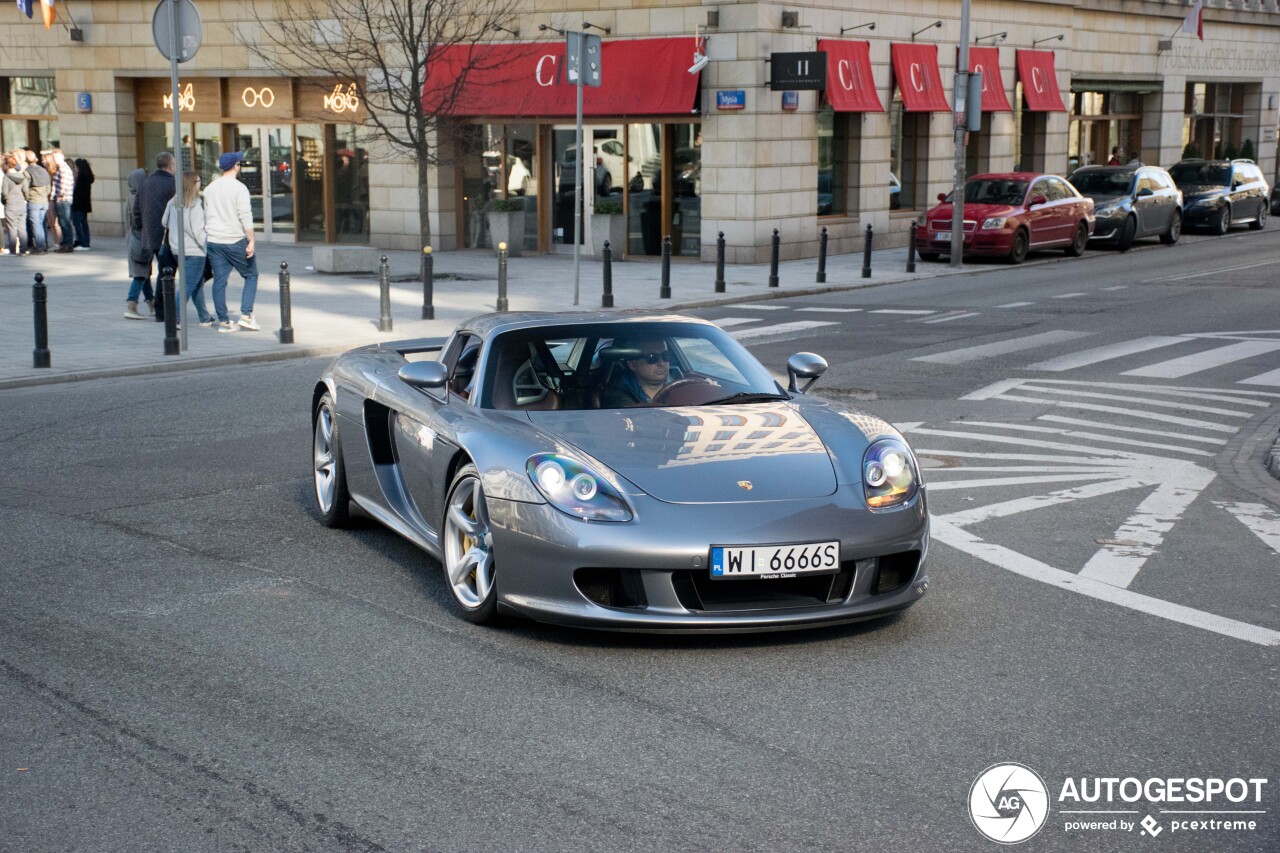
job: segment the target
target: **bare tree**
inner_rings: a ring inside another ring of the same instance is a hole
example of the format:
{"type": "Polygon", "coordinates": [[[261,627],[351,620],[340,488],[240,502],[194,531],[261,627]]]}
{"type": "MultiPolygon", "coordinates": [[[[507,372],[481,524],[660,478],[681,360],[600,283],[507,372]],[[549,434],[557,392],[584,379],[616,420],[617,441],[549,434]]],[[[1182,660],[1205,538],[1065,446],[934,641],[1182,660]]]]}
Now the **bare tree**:
{"type": "Polygon", "coordinates": [[[497,60],[467,48],[491,39],[497,25],[511,25],[518,0],[277,0],[269,5],[261,0],[248,0],[248,18],[254,26],[251,34],[241,33],[240,42],[255,56],[281,74],[336,78],[354,86],[372,124],[393,147],[407,154],[417,165],[421,245],[430,245],[429,191],[431,170],[439,161],[438,144],[453,131],[451,115],[458,105],[467,76],[484,72],[492,79],[497,60]]]}

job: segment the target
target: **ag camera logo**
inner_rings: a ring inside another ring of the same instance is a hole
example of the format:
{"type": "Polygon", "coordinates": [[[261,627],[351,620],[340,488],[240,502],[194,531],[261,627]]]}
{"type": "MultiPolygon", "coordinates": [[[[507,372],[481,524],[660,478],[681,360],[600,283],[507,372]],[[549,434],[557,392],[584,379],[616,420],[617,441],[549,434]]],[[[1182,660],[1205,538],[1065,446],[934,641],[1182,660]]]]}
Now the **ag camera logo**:
{"type": "Polygon", "coordinates": [[[991,766],[978,776],[971,788],[969,796],[969,812],[975,828],[988,839],[1003,844],[1016,844],[1031,838],[1042,828],[1048,818],[1049,800],[1046,784],[1037,773],[1024,765],[1013,763],[1003,763],[991,766]]]}

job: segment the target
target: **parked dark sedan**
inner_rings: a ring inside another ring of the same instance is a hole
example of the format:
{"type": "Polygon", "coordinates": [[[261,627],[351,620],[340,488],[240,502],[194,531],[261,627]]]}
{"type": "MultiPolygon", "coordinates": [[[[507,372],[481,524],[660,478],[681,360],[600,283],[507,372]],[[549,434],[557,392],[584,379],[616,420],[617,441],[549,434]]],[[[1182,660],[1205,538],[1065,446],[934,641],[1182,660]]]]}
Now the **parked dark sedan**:
{"type": "Polygon", "coordinates": [[[1168,172],[1156,166],[1090,166],[1079,169],[1071,175],[1070,181],[1080,193],[1094,201],[1095,229],[1091,239],[1098,242],[1114,243],[1121,252],[1127,251],[1138,237],[1158,236],[1165,245],[1175,244],[1181,235],[1183,196],[1168,172]]]}
{"type": "Polygon", "coordinates": [[[1247,223],[1255,230],[1264,229],[1268,213],[1270,189],[1260,169],[1252,160],[1215,160],[1189,159],[1178,162],[1169,171],[1175,182],[1184,195],[1184,222],[1187,227],[1202,227],[1219,234],[1226,234],[1232,225],[1247,223]]]}

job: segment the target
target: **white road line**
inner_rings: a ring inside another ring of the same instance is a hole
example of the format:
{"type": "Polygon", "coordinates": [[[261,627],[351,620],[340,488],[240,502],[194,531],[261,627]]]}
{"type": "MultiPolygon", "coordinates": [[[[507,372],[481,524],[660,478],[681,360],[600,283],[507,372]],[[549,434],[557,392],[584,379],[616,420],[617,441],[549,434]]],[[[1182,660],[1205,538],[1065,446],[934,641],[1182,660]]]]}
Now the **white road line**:
{"type": "Polygon", "coordinates": [[[880,314],[907,315],[930,315],[938,312],[926,309],[922,310],[912,309],[873,309],[867,313],[880,314]]]}
{"type": "MultiPolygon", "coordinates": [[[[1107,451],[1101,456],[1067,456],[1052,454],[1006,453],[981,452],[969,450],[944,450],[933,448],[918,448],[917,452],[922,455],[938,457],[954,457],[980,459],[991,459],[1059,464],[1069,463],[1083,465],[1093,468],[1111,467],[1123,471],[1131,471],[1133,463],[1141,458],[1139,454],[1116,451],[1107,451]]],[[[944,471],[961,471],[969,469],[932,469],[935,474],[944,471]]],[[[952,435],[969,437],[970,433],[947,433],[952,435]]]]}
{"type": "Polygon", "coordinates": [[[1177,482],[1163,482],[1140,504],[1135,512],[1116,531],[1113,542],[1104,545],[1086,564],[1080,573],[1080,577],[1124,588],[1130,585],[1143,566],[1188,507],[1216,476],[1215,472],[1186,463],[1179,472],[1177,482]]]}
{"type": "Polygon", "coordinates": [[[1012,378],[998,381],[961,397],[960,400],[988,400],[998,397],[1007,392],[1020,386],[1026,380],[1018,378],[1012,378]]]}
{"type": "Polygon", "coordinates": [[[1179,343],[1186,343],[1193,339],[1185,337],[1161,336],[1150,336],[1086,350],[1030,365],[1026,369],[1049,371],[1065,371],[1154,349],[1179,343]]]}
{"type": "Polygon", "coordinates": [[[1083,397],[1093,399],[1113,400],[1159,408],[1173,408],[1182,411],[1192,411],[1210,414],[1219,414],[1231,417],[1247,418],[1256,414],[1251,412],[1203,406],[1187,403],[1124,395],[1110,394],[1066,389],[1059,387],[1050,387],[1040,386],[1032,380],[1019,389],[1031,393],[1047,393],[1073,397],[1083,397]]]}
{"type": "Polygon", "coordinates": [[[1141,480],[1127,478],[1070,488],[1043,495],[1037,495],[1000,502],[957,512],[950,513],[945,516],[949,523],[962,527],[1038,509],[1054,506],[1078,500],[1094,498],[1121,491],[1148,486],[1141,480]]]}
{"type": "Polygon", "coordinates": [[[736,306],[739,310],[758,310],[767,311],[786,310],[789,306],[754,303],[744,303],[736,306]]]}
{"type": "Polygon", "coordinates": [[[1268,392],[1239,389],[1213,389],[1182,386],[1153,385],[1134,383],[1119,383],[1041,378],[1008,381],[1033,382],[1042,385],[1068,385],[1085,386],[1089,388],[1105,388],[1146,393],[1159,393],[1168,396],[1190,397],[1196,399],[1230,403],[1234,405],[1247,405],[1262,408],[1268,408],[1274,404],[1267,401],[1250,399],[1256,397],[1280,398],[1280,394],[1268,392]]]}
{"type": "MultiPolygon", "coordinates": [[[[998,444],[1014,445],[1020,447],[1056,450],[1073,453],[1094,454],[1086,457],[1092,461],[1097,461],[1098,448],[1087,446],[1007,436],[951,430],[933,429],[918,429],[915,434],[965,439],[973,441],[983,441],[998,444]]],[[[1148,458],[1147,454],[1139,454],[1118,450],[1105,450],[1105,454],[1109,456],[1135,460],[1148,458]]],[[[963,454],[951,453],[950,455],[965,455],[963,454]]]]}
{"type": "Polygon", "coordinates": [[[929,482],[927,486],[929,492],[996,487],[1031,485],[1060,482],[1068,482],[1107,479],[1114,479],[1115,471],[1105,473],[1085,474],[1070,474],[983,479],[945,482],[929,482]]]}
{"type": "Polygon", "coordinates": [[[1264,646],[1280,646],[1280,632],[1204,612],[1095,581],[1058,569],[1007,548],[983,541],[975,535],[949,522],[947,516],[936,516],[932,518],[931,532],[934,539],[996,566],[1031,579],[1154,616],[1264,646]]]}
{"type": "MultiPolygon", "coordinates": [[[[993,428],[1000,428],[1046,434],[1055,434],[1067,437],[1082,438],[1130,446],[1173,451],[1202,456],[1214,456],[1210,452],[1178,445],[1166,444],[1112,436],[1101,433],[1087,431],[1058,429],[1022,424],[1003,424],[991,422],[966,421],[966,425],[993,428]]],[[[1106,426],[1095,422],[1079,422],[1094,427],[1106,426]]],[[[1151,435],[1150,431],[1134,429],[1135,431],[1151,435]]]]}
{"type": "Polygon", "coordinates": [[[994,306],[999,309],[1008,309],[1033,305],[1035,304],[1034,302],[1021,301],[994,306]]]}
{"type": "Polygon", "coordinates": [[[1113,286],[1102,288],[1103,291],[1116,291],[1120,290],[1127,289],[1128,285],[1120,285],[1116,286],[1113,286]]]}
{"type": "Polygon", "coordinates": [[[749,338],[789,334],[806,330],[836,325],[834,322],[814,321],[797,321],[762,327],[754,327],[730,332],[730,334],[739,340],[749,338]]]}
{"type": "Polygon", "coordinates": [[[1237,384],[1263,385],[1272,386],[1280,386],[1280,369],[1277,369],[1245,379],[1239,380],[1237,384]]]}
{"type": "Polygon", "coordinates": [[[1143,427],[1131,427],[1101,423],[1095,420],[1086,420],[1048,414],[1039,416],[1035,420],[1070,425],[1098,428],[1104,427],[1109,430],[1142,434],[1142,435],[1163,437],[1216,445],[1225,445],[1227,440],[1204,436],[1190,435],[1185,433],[1156,430],[1143,427]]]}
{"type": "Polygon", "coordinates": [[[1082,297],[1090,294],[1083,292],[1074,292],[1070,293],[1054,295],[1050,298],[1059,299],[1065,299],[1082,297]]]}
{"type": "Polygon", "coordinates": [[[903,423],[897,423],[893,425],[901,432],[905,433],[916,429],[923,425],[924,422],[907,422],[903,423]]]}
{"type": "Polygon", "coordinates": [[[852,313],[861,312],[865,309],[857,308],[832,308],[812,307],[796,308],[796,312],[834,313],[852,313]]]}
{"type": "Polygon", "coordinates": [[[1144,283],[1154,283],[1185,280],[1195,278],[1221,274],[1222,273],[1273,265],[1278,262],[1274,261],[1269,261],[1223,268],[1219,268],[1203,272],[1191,273],[1178,276],[1145,280],[1144,283]]]}
{"type": "Polygon", "coordinates": [[[943,317],[930,319],[921,321],[922,323],[931,324],[944,323],[976,316],[980,316],[980,312],[968,312],[965,313],[950,315],[943,317]]]}
{"type": "Polygon", "coordinates": [[[1106,412],[1144,420],[1152,420],[1215,432],[1234,434],[1239,431],[1237,427],[1206,421],[1150,412],[1145,412],[1117,407],[1067,401],[1003,395],[1000,399],[1018,402],[1053,405],[1065,408],[1089,411],[1106,412]]]}
{"type": "Polygon", "coordinates": [[[1223,509],[1243,523],[1265,543],[1280,554],[1280,514],[1265,504],[1236,502],[1237,503],[1213,501],[1214,505],[1223,509]]]}
{"type": "Polygon", "coordinates": [[[1050,345],[1089,336],[1091,332],[1077,332],[1062,330],[1054,330],[988,344],[958,349],[932,355],[917,357],[911,360],[925,362],[954,365],[1050,345]]]}
{"type": "Polygon", "coordinates": [[[715,319],[710,321],[723,328],[728,328],[734,326],[750,323],[756,323],[761,322],[761,318],[757,317],[728,317],[715,319]]]}
{"type": "Polygon", "coordinates": [[[1124,372],[1122,375],[1162,378],[1178,378],[1241,360],[1275,351],[1280,349],[1280,341],[1244,341],[1217,348],[1205,352],[1170,360],[1124,372]]]}

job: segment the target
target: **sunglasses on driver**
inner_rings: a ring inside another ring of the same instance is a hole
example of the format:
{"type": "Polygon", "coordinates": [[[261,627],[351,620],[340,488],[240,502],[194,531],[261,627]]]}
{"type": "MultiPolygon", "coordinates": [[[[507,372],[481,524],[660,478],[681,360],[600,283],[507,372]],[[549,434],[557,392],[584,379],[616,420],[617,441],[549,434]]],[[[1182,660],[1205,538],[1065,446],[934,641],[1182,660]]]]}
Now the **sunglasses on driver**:
{"type": "Polygon", "coordinates": [[[670,361],[670,353],[664,350],[663,352],[642,354],[637,360],[641,360],[650,365],[654,365],[660,362],[666,363],[670,361]]]}

